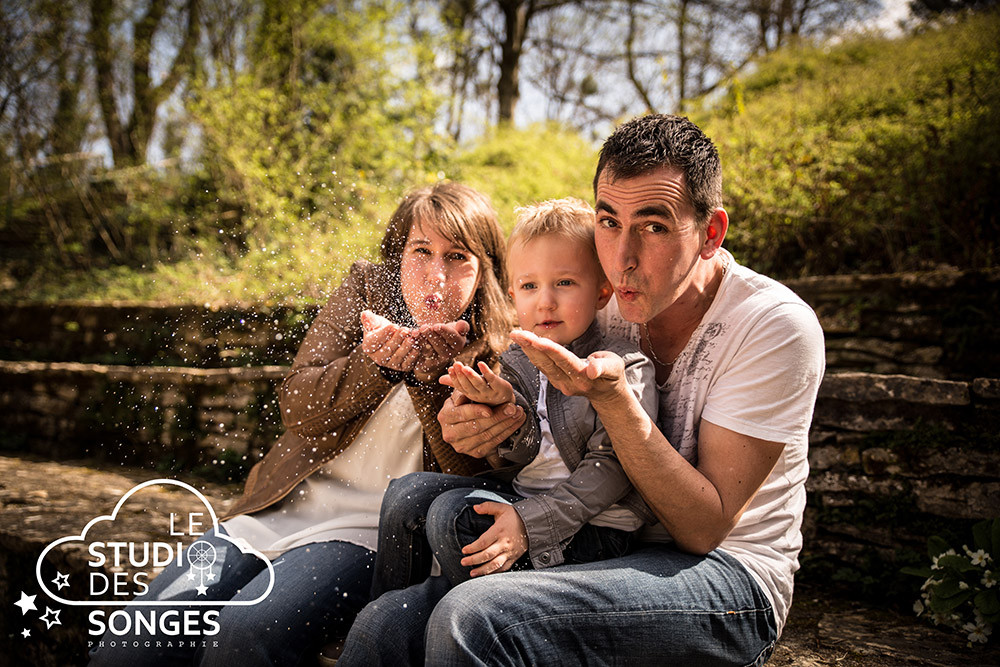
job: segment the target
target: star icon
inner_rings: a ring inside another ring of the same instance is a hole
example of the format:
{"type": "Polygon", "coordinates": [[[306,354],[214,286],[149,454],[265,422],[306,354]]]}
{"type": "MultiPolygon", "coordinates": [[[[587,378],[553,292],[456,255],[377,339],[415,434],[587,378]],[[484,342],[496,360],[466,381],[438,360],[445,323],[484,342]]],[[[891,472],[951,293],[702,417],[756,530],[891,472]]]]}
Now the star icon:
{"type": "Polygon", "coordinates": [[[29,629],[24,629],[21,634],[23,638],[27,638],[30,637],[30,633],[31,634],[29,629]]]}
{"type": "Polygon", "coordinates": [[[39,619],[47,624],[47,629],[50,629],[54,625],[61,625],[61,621],[59,619],[60,610],[53,610],[46,606],[46,612],[39,619]]]}
{"type": "Polygon", "coordinates": [[[64,574],[57,572],[56,578],[51,581],[58,587],[58,590],[60,590],[64,587],[69,587],[68,580],[69,574],[64,574]]]}
{"type": "Polygon", "coordinates": [[[215,576],[215,574],[211,572],[210,572],[206,575],[206,579],[210,581],[214,580],[215,576]]]}
{"type": "Polygon", "coordinates": [[[31,610],[38,610],[34,602],[37,596],[35,595],[28,596],[25,592],[22,591],[20,601],[14,604],[22,609],[22,616],[31,610]]]}
{"type": "Polygon", "coordinates": [[[197,593],[197,595],[206,595],[207,593],[207,587],[203,585],[200,585],[196,587],[197,593]]]}

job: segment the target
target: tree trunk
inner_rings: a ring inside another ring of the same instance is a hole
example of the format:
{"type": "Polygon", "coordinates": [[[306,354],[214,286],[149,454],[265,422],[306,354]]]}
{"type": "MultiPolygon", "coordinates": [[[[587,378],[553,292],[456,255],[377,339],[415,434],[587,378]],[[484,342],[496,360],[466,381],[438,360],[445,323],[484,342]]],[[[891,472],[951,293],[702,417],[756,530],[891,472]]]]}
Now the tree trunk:
{"type": "Polygon", "coordinates": [[[497,87],[498,95],[498,120],[501,125],[512,123],[515,109],[519,96],[518,80],[519,74],[519,63],[532,11],[533,3],[520,0],[503,0],[499,3],[504,16],[505,24],[504,41],[502,45],[500,67],[500,74],[497,87]]]}
{"type": "Polygon", "coordinates": [[[200,0],[186,0],[187,25],[183,41],[162,82],[154,87],[150,70],[150,59],[154,36],[162,21],[166,8],[166,0],[152,0],[146,12],[135,24],[132,54],[132,109],[127,126],[123,124],[118,112],[119,106],[115,91],[114,72],[116,54],[111,43],[113,0],[91,0],[91,28],[88,36],[95,63],[97,96],[108,139],[111,146],[114,164],[118,167],[135,165],[144,162],[149,140],[154,126],[158,107],[175,89],[184,75],[192,69],[195,51],[200,35],[200,0]]]}
{"type": "Polygon", "coordinates": [[[688,17],[688,0],[680,0],[678,8],[677,28],[678,38],[678,70],[677,74],[678,84],[678,108],[679,112],[683,113],[688,95],[687,87],[688,67],[689,57],[686,40],[688,17]]]}

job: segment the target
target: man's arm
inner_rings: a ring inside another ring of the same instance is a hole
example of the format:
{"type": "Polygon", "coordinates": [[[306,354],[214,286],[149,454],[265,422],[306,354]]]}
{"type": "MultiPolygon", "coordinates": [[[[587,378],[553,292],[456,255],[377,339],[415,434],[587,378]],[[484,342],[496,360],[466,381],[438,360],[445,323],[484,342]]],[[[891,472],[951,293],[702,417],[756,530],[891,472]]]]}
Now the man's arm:
{"type": "Polygon", "coordinates": [[[626,395],[596,403],[595,407],[610,436],[621,464],[632,483],[680,548],[693,553],[707,553],[719,546],[735,525],[752,498],[766,479],[779,457],[784,445],[749,437],[702,420],[698,438],[698,464],[695,468],[676,451],[631,397],[626,395]]]}
{"type": "Polygon", "coordinates": [[[460,394],[453,394],[444,404],[438,415],[438,420],[441,425],[443,439],[450,444],[459,453],[479,458],[485,457],[495,452],[498,446],[518,430],[525,422],[526,414],[523,408],[512,403],[493,407],[470,402],[460,394]]]}
{"type": "Polygon", "coordinates": [[[511,337],[523,347],[531,360],[559,390],[568,395],[584,395],[590,399],[613,443],[620,462],[634,485],[657,517],[682,549],[695,553],[707,553],[719,545],[735,525],[750,500],[763,483],[780,455],[784,445],[742,435],[703,420],[699,432],[699,459],[697,467],[692,466],[671,445],[644,411],[624,381],[623,364],[619,356],[600,351],[583,360],[557,345],[526,332],[514,332],[511,337]]]}

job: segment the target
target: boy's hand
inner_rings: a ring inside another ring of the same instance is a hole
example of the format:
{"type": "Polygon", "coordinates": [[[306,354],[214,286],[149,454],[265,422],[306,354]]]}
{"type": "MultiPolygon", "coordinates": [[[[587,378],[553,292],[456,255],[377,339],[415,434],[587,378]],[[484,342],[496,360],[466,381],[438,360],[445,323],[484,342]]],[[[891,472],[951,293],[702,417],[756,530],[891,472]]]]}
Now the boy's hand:
{"type": "Polygon", "coordinates": [[[527,416],[523,408],[513,403],[492,407],[471,402],[460,392],[455,391],[445,402],[438,414],[438,420],[441,425],[443,439],[453,447],[456,452],[478,458],[488,457],[496,452],[498,445],[508,438],[522,426],[527,416]]]}
{"type": "Polygon", "coordinates": [[[448,375],[440,377],[440,382],[462,393],[469,401],[492,406],[496,406],[514,402],[515,398],[513,388],[511,384],[493,372],[485,362],[480,361],[478,365],[481,375],[472,368],[460,362],[455,362],[448,370],[448,375]]]}
{"type": "Polygon", "coordinates": [[[513,506],[505,503],[488,501],[472,507],[479,514],[488,514],[494,516],[494,524],[475,541],[462,549],[463,554],[469,554],[460,560],[461,566],[470,567],[478,566],[470,572],[470,576],[475,577],[509,570],[514,564],[528,549],[527,534],[523,522],[513,506]]]}

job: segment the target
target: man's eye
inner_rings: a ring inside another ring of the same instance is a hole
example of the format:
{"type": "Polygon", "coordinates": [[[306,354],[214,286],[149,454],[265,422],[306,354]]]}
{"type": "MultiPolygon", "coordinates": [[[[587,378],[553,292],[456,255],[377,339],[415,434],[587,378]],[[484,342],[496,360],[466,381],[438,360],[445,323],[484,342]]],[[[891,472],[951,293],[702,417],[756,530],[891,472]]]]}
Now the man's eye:
{"type": "Polygon", "coordinates": [[[658,234],[667,232],[668,230],[666,226],[658,223],[651,223],[646,226],[647,231],[658,234]]]}
{"type": "Polygon", "coordinates": [[[611,218],[598,218],[597,222],[599,226],[610,229],[611,228],[617,227],[618,224],[617,221],[611,218]]]}

